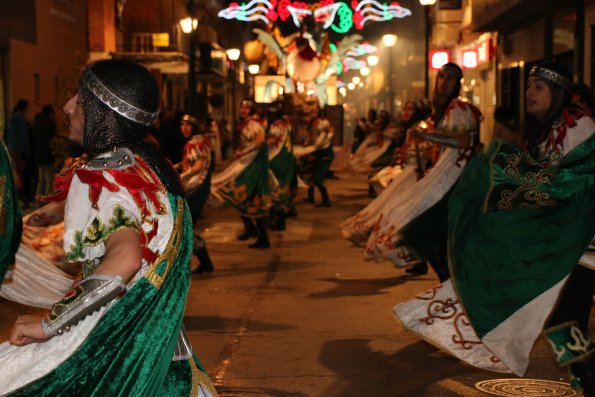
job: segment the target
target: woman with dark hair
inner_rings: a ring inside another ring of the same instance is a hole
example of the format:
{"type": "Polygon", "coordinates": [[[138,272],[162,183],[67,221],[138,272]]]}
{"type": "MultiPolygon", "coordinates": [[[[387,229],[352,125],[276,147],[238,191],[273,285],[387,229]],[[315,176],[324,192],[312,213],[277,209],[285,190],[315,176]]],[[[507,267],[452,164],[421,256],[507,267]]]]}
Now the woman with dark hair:
{"type": "Polygon", "coordinates": [[[388,158],[389,162],[394,151],[398,145],[402,131],[391,121],[390,115],[387,111],[381,110],[376,119],[373,132],[368,135],[360,145],[349,162],[350,166],[354,171],[366,173],[373,171],[376,167],[380,167],[380,164],[372,165],[376,162],[382,162],[384,158],[388,158]]]}
{"type": "Polygon", "coordinates": [[[308,186],[307,197],[304,201],[311,204],[315,204],[314,195],[314,189],[317,187],[321,195],[321,202],[314,205],[317,207],[331,207],[331,202],[324,181],[334,158],[334,153],[332,145],[332,139],[334,135],[334,129],[327,118],[324,116],[317,99],[309,115],[308,139],[299,150],[301,158],[300,176],[308,186]]]}
{"type": "MultiPolygon", "coordinates": [[[[213,151],[210,144],[209,139],[205,137],[204,131],[200,129],[197,119],[190,115],[186,114],[182,117],[180,129],[186,141],[184,148],[184,154],[181,166],[181,172],[180,177],[186,193],[186,198],[191,213],[193,225],[195,224],[199,217],[210,193],[211,181],[211,177],[214,166],[213,151]]],[[[199,261],[199,265],[194,272],[200,274],[205,272],[210,273],[214,270],[204,239],[198,234],[194,235],[193,251],[199,261]]]]}
{"type": "Polygon", "coordinates": [[[366,259],[387,259],[400,267],[414,265],[405,271],[414,274],[426,274],[428,260],[441,281],[448,278],[448,267],[446,261],[447,213],[446,208],[450,194],[468,161],[474,152],[482,114],[474,105],[463,99],[458,97],[463,75],[461,68],[453,63],[446,63],[438,72],[434,91],[432,116],[424,122],[417,125],[414,131],[418,140],[422,138],[432,143],[438,156],[434,156],[432,169],[420,181],[399,192],[393,199],[392,206],[377,223],[370,234],[364,254],[366,259]]]}
{"type": "Polygon", "coordinates": [[[81,264],[81,277],[61,301],[55,304],[46,317],[22,316],[17,319],[8,342],[0,344],[0,393],[12,396],[51,395],[93,395],[170,396],[188,395],[215,396],[216,392],[194,356],[182,325],[186,298],[190,284],[189,262],[192,249],[192,230],[190,217],[178,175],[171,165],[142,140],[147,128],[158,114],[159,90],[151,73],[140,65],[118,60],[106,60],[87,66],[80,79],[77,92],[63,108],[69,119],[70,138],[81,143],[90,154],[87,164],[75,163],[56,178],[56,192],[48,200],[66,200],[64,243],[66,261],[81,264]]]}
{"type": "Polygon", "coordinates": [[[236,160],[223,171],[213,177],[211,192],[222,201],[238,209],[245,229],[237,238],[242,241],[255,237],[258,239],[248,248],[270,248],[270,243],[266,228],[266,220],[272,205],[271,194],[271,182],[269,174],[269,168],[268,151],[265,138],[266,121],[256,114],[256,104],[250,99],[245,99],[241,102],[240,113],[241,122],[237,126],[240,138],[239,146],[236,150],[236,160]]]}
{"type": "Polygon", "coordinates": [[[448,208],[448,260],[450,267],[450,279],[416,299],[394,307],[394,311],[404,325],[447,352],[473,365],[484,369],[523,376],[528,366],[531,348],[543,330],[561,367],[569,367],[573,386],[584,388],[584,396],[595,396],[595,347],[588,333],[588,321],[592,303],[593,285],[595,218],[595,123],[580,110],[568,106],[572,85],[568,74],[559,64],[543,63],[532,68],[529,74],[525,99],[527,112],[531,119],[527,129],[528,142],[524,150],[504,141],[492,141],[487,150],[469,163],[452,194],[448,208]],[[448,302],[448,316],[435,316],[432,307],[437,302],[448,302]],[[456,335],[467,344],[457,343],[456,335]]]}
{"type": "Polygon", "coordinates": [[[405,105],[400,126],[403,136],[407,135],[408,142],[398,149],[399,153],[394,166],[387,167],[374,176],[371,180],[389,178],[385,190],[367,206],[356,214],[345,221],[340,226],[342,235],[357,245],[363,246],[367,241],[374,225],[381,219],[393,208],[394,197],[401,191],[406,189],[418,180],[418,169],[420,151],[416,149],[411,136],[405,132],[416,123],[427,118],[431,110],[428,100],[412,99],[405,105]],[[387,176],[378,174],[389,174],[387,176]]]}
{"type": "Polygon", "coordinates": [[[272,214],[273,224],[269,226],[273,230],[285,230],[287,213],[294,207],[294,200],[297,193],[297,177],[296,162],[293,154],[293,150],[291,141],[292,131],[291,124],[284,111],[283,103],[279,101],[272,104],[268,109],[268,120],[269,126],[267,136],[270,168],[278,183],[278,188],[275,195],[273,209],[274,207],[274,214],[272,214]]]}

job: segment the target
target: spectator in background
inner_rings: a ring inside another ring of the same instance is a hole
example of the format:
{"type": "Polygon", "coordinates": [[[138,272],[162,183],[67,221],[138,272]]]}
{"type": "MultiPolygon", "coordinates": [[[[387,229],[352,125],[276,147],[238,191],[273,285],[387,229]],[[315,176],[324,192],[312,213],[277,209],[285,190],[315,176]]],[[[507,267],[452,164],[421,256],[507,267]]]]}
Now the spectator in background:
{"type": "Polygon", "coordinates": [[[355,153],[356,151],[364,140],[367,134],[366,131],[366,117],[361,117],[357,119],[355,129],[354,127],[353,138],[354,140],[351,149],[351,153],[355,153]]]}
{"type": "Polygon", "coordinates": [[[38,170],[38,177],[36,190],[36,194],[44,196],[50,194],[53,190],[53,179],[55,171],[53,152],[50,149],[50,143],[56,134],[55,112],[52,105],[44,105],[39,113],[35,115],[33,123],[32,131],[34,146],[34,155],[38,170]]]}
{"type": "Polygon", "coordinates": [[[30,126],[26,116],[28,111],[29,103],[26,99],[20,99],[13,110],[7,126],[7,145],[11,156],[15,164],[18,176],[22,182],[22,189],[19,195],[25,206],[28,206],[30,201],[32,201],[31,178],[31,161],[32,163],[30,140],[30,126]]]}

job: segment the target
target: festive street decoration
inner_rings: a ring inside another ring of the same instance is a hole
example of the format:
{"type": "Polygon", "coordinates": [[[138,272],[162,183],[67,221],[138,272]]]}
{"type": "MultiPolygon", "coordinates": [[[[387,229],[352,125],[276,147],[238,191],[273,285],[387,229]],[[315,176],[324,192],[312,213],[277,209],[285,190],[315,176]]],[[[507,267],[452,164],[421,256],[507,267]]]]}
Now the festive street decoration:
{"type": "Polygon", "coordinates": [[[366,42],[364,42],[358,46],[351,49],[346,53],[347,56],[358,57],[358,56],[362,56],[367,54],[371,54],[378,51],[378,48],[366,42]]]}
{"type": "Polygon", "coordinates": [[[329,0],[322,0],[317,3],[309,4],[302,1],[280,0],[252,0],[246,3],[231,2],[228,7],[218,13],[219,17],[227,19],[235,19],[248,22],[261,21],[267,24],[279,20],[283,22],[291,20],[296,27],[301,27],[304,19],[312,16],[316,22],[321,23],[324,30],[331,29],[338,33],[346,33],[354,26],[361,31],[368,22],[378,22],[390,20],[397,18],[404,18],[412,14],[411,10],[401,6],[398,2],[382,3],[375,0],[352,0],[350,6],[341,1],[329,0]]]}

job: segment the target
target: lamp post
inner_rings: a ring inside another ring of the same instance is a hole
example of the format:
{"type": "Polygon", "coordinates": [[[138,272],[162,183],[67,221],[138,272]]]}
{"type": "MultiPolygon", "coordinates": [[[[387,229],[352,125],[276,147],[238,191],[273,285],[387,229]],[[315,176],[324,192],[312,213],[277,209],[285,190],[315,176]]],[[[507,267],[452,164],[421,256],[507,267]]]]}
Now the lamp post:
{"type": "Polygon", "coordinates": [[[196,68],[195,63],[196,41],[195,32],[198,25],[198,21],[195,17],[195,12],[194,1],[190,0],[187,4],[188,17],[180,20],[180,26],[183,32],[190,35],[189,38],[189,51],[188,58],[189,56],[188,76],[188,90],[187,113],[195,115],[196,106],[196,68]]]}
{"type": "Polygon", "coordinates": [[[260,67],[258,64],[251,64],[249,65],[248,66],[248,70],[249,72],[252,76],[251,81],[252,79],[252,83],[250,86],[250,91],[249,96],[253,99],[255,99],[255,75],[259,73],[260,67]]]}
{"type": "Polygon", "coordinates": [[[236,120],[236,81],[237,77],[236,72],[236,62],[240,56],[240,50],[235,48],[231,48],[226,51],[226,55],[231,62],[232,78],[232,119],[234,124],[236,120]]]}
{"type": "Polygon", "coordinates": [[[424,79],[425,81],[424,96],[429,99],[429,47],[431,32],[430,7],[436,3],[436,0],[419,0],[424,9],[425,23],[425,52],[424,59],[425,63],[424,68],[424,79]]]}
{"type": "MultiPolygon", "coordinates": [[[[377,106],[377,101],[375,88],[374,81],[374,74],[373,70],[370,69],[370,83],[372,95],[371,108],[376,108],[377,106]]],[[[379,63],[379,57],[376,55],[369,55],[367,58],[367,64],[368,64],[370,68],[377,66],[379,63]]]]}
{"type": "Polygon", "coordinates": [[[397,36],[393,34],[386,34],[382,36],[383,44],[388,48],[389,68],[389,74],[388,72],[389,80],[389,110],[391,117],[394,113],[394,100],[393,77],[392,49],[396,44],[397,40],[397,36]]]}

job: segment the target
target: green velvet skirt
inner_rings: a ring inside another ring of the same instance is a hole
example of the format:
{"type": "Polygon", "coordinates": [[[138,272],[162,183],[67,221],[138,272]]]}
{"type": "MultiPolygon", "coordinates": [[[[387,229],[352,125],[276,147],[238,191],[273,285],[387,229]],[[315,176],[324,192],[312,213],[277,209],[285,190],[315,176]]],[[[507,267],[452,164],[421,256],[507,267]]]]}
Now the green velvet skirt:
{"type": "Polygon", "coordinates": [[[18,200],[13,178],[13,169],[8,152],[2,141],[0,141],[0,285],[1,285],[9,265],[14,263],[16,252],[20,243],[22,231],[22,215],[18,200]]]}
{"type": "Polygon", "coordinates": [[[297,176],[295,159],[292,152],[289,151],[285,145],[281,150],[278,155],[271,160],[269,165],[271,170],[279,183],[278,189],[275,195],[275,203],[278,208],[286,212],[290,208],[297,193],[297,176]]]}
{"type": "Polygon", "coordinates": [[[252,218],[262,218],[268,216],[268,212],[272,204],[271,193],[271,189],[269,177],[269,171],[268,148],[264,144],[259,150],[256,156],[250,164],[233,180],[218,188],[217,193],[226,203],[238,209],[242,216],[252,218]]]}
{"type": "Polygon", "coordinates": [[[166,248],[159,257],[147,270],[143,278],[139,279],[130,289],[109,308],[74,354],[47,375],[13,392],[8,396],[143,396],[176,396],[187,395],[199,385],[191,382],[199,382],[205,390],[213,387],[196,361],[172,362],[186,303],[186,297],[190,283],[190,260],[193,236],[190,214],[184,199],[171,195],[169,197],[174,219],[174,227],[166,248]]]}

